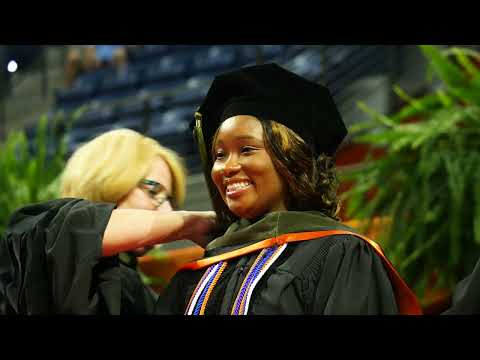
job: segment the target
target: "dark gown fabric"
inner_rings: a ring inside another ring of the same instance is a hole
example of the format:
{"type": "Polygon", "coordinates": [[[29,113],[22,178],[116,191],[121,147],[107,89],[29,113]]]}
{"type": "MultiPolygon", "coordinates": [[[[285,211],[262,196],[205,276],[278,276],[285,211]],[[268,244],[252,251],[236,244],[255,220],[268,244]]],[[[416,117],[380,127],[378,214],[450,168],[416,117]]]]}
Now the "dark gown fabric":
{"type": "Polygon", "coordinates": [[[137,272],[122,264],[117,256],[102,258],[102,238],[115,204],[95,203],[78,199],[60,199],[27,206],[16,211],[12,216],[7,229],[0,243],[0,301],[3,296],[3,304],[0,309],[5,314],[143,314],[152,312],[156,299],[152,291],[144,286],[137,272]]]}
{"type": "MultiPolygon", "coordinates": [[[[398,310],[393,289],[382,260],[368,243],[356,237],[348,235],[336,235],[318,239],[288,244],[284,251],[268,270],[258,283],[252,294],[248,314],[268,315],[345,314],[397,314],[398,310]]],[[[318,214],[306,213],[283,212],[281,221],[274,212],[255,224],[233,224],[225,237],[215,240],[207,250],[205,257],[210,257],[241,248],[279,233],[335,229],[346,229],[342,225],[318,214]]],[[[206,306],[205,315],[214,314],[226,315],[231,313],[232,307],[243,280],[258,254],[257,252],[229,260],[215,287],[206,306]]],[[[157,302],[155,314],[184,314],[191,296],[198,282],[207,269],[203,268],[198,270],[184,270],[177,273],[161,298],[157,302]]]]}
{"type": "Polygon", "coordinates": [[[457,285],[453,294],[452,303],[451,307],[442,314],[445,315],[463,315],[480,314],[480,259],[471,274],[464,279],[457,285]]]}

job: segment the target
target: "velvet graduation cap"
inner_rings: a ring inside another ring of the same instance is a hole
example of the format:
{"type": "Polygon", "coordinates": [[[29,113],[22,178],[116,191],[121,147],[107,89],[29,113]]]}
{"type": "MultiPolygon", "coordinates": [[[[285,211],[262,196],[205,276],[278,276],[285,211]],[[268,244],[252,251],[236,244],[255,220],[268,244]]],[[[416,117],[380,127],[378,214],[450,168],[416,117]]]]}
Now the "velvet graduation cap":
{"type": "Polygon", "coordinates": [[[200,146],[205,145],[206,149],[200,149],[209,153],[214,135],[221,122],[230,117],[237,115],[250,115],[262,119],[276,121],[286,126],[297,133],[310,147],[316,156],[322,153],[332,156],[348,132],[346,128],[330,93],[328,89],[320,84],[314,83],[284,69],[276,64],[268,64],[251,66],[217,76],[214,80],[202,104],[195,115],[195,133],[200,146]]]}
{"type": "Polygon", "coordinates": [[[346,128],[330,93],[326,87],[312,82],[284,69],[276,64],[271,63],[246,67],[216,76],[203,102],[195,114],[194,135],[197,141],[210,194],[214,198],[217,194],[210,180],[210,173],[213,163],[209,155],[212,144],[213,137],[217,129],[224,120],[235,115],[247,115],[266,120],[273,120],[286,126],[299,135],[312,150],[315,156],[325,153],[330,156],[334,154],[347,133],[346,128]]]}

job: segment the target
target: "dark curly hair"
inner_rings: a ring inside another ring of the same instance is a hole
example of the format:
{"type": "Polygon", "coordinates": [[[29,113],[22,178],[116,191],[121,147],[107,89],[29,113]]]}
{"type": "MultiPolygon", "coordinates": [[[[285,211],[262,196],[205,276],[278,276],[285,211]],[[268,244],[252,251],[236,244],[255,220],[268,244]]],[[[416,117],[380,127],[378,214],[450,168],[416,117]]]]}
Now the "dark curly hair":
{"type": "MultiPolygon", "coordinates": [[[[289,128],[273,120],[259,119],[263,129],[264,139],[266,150],[270,156],[276,170],[286,186],[288,197],[286,201],[287,209],[293,211],[303,211],[316,210],[338,221],[339,202],[337,195],[338,182],[336,175],[334,158],[323,154],[315,157],[312,151],[302,138],[289,128]]],[[[210,178],[207,184],[212,188],[214,208],[221,223],[227,226],[238,218],[228,209],[210,178]]],[[[219,129],[217,129],[212,142],[212,160],[214,157],[213,146],[216,140],[219,129]]]]}
{"type": "Polygon", "coordinates": [[[338,220],[339,202],[337,195],[338,182],[336,175],[334,159],[324,154],[315,157],[312,151],[299,135],[287,127],[277,122],[269,120],[261,120],[266,148],[277,171],[287,186],[288,191],[287,210],[300,211],[317,210],[330,217],[338,220]]]}

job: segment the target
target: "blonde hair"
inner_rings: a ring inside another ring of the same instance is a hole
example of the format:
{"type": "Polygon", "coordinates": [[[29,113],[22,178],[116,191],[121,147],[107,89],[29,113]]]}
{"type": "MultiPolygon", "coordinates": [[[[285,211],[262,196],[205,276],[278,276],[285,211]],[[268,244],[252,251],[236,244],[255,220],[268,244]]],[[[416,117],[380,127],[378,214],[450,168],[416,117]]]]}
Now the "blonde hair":
{"type": "Polygon", "coordinates": [[[82,145],[69,159],[62,175],[61,186],[61,196],[81,198],[93,201],[100,201],[117,203],[131,191],[148,172],[156,156],[160,156],[168,165],[172,175],[172,195],[177,205],[181,206],[185,198],[186,188],[186,171],[182,159],[173,151],[162,146],[155,140],[130,129],[117,129],[105,133],[82,145]]]}

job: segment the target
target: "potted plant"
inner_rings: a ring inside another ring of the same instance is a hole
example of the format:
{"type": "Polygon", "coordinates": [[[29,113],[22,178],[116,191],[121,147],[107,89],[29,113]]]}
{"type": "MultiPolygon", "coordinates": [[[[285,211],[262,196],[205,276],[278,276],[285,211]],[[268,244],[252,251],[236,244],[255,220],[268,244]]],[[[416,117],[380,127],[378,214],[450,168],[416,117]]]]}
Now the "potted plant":
{"type": "Polygon", "coordinates": [[[12,213],[17,209],[28,204],[54,199],[58,197],[59,181],[60,174],[65,164],[67,138],[66,135],[74,119],[78,117],[80,110],[71,116],[65,116],[61,111],[50,119],[45,115],[41,116],[35,131],[35,135],[30,144],[24,131],[11,131],[0,147],[0,237],[3,232],[12,213]]]}
{"type": "Polygon", "coordinates": [[[359,103],[360,107],[372,116],[372,120],[352,127],[355,141],[383,149],[383,155],[379,158],[370,157],[363,165],[340,175],[343,182],[354,182],[354,186],[341,195],[347,201],[346,214],[350,217],[369,223],[375,218],[388,219],[378,239],[386,254],[401,274],[418,295],[425,307],[431,304],[435,294],[441,294],[446,305],[445,295],[450,293],[458,282],[469,273],[480,256],[480,71],[477,65],[480,54],[469,49],[455,48],[444,50],[434,46],[419,46],[429,63],[431,73],[440,83],[431,92],[413,99],[396,85],[393,90],[407,104],[400,110],[389,117],[359,103]]]}

